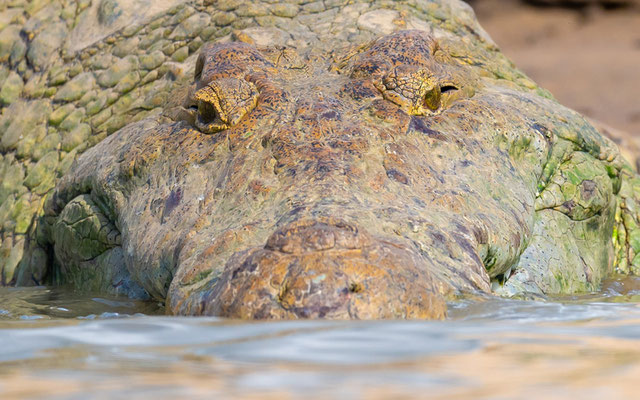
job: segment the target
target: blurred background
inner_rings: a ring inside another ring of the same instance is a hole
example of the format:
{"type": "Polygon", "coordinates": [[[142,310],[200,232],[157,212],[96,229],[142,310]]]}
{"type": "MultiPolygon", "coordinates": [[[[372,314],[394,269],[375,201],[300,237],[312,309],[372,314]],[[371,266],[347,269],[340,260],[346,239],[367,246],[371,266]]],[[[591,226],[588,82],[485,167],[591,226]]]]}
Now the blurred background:
{"type": "Polygon", "coordinates": [[[625,136],[633,142],[640,143],[640,0],[568,0],[562,1],[546,0],[467,0],[469,4],[473,7],[481,24],[502,50],[516,65],[541,86],[547,89],[562,103],[616,130],[626,132],[625,136]]]}

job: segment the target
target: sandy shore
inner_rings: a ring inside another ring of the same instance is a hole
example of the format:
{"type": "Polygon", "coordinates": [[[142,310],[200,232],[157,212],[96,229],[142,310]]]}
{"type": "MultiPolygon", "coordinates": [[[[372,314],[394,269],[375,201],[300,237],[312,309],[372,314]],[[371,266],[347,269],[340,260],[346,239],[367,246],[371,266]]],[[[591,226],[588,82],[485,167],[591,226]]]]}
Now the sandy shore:
{"type": "Polygon", "coordinates": [[[636,138],[640,138],[640,7],[606,10],[595,6],[579,9],[529,6],[514,0],[475,0],[472,4],[481,23],[499,46],[523,71],[542,86],[551,91],[560,102],[590,117],[601,121],[613,127],[633,134],[636,138]]]}

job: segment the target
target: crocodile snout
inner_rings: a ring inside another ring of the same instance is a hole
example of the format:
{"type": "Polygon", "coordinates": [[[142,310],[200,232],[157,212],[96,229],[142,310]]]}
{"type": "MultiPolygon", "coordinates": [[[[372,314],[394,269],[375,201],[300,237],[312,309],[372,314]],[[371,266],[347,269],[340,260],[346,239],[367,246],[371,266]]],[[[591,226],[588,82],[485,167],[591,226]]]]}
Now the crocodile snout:
{"type": "Polygon", "coordinates": [[[446,313],[446,304],[424,262],[416,251],[404,245],[374,237],[356,226],[332,219],[294,221],[279,229],[269,237],[265,246],[236,253],[228,262],[219,280],[204,298],[204,314],[241,318],[363,318],[443,318],[446,313]]]}

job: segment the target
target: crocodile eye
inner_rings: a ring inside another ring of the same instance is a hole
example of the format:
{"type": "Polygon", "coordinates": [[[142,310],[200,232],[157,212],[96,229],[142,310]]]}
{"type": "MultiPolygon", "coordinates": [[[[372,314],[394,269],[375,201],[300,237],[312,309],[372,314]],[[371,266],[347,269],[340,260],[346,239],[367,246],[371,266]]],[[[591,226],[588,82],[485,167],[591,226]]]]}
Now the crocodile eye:
{"type": "Polygon", "coordinates": [[[455,86],[449,84],[438,87],[436,87],[429,91],[424,95],[423,106],[425,108],[432,111],[437,111],[438,109],[446,107],[458,97],[456,92],[460,89],[455,86]]]}
{"type": "Polygon", "coordinates": [[[441,92],[440,88],[436,87],[425,94],[423,104],[424,108],[428,109],[432,111],[435,111],[439,109],[441,105],[441,92]]]}
{"type": "Polygon", "coordinates": [[[458,87],[454,85],[450,84],[446,84],[440,87],[441,99],[441,107],[445,108],[451,105],[455,101],[460,98],[465,96],[464,92],[470,92],[466,94],[467,98],[472,96],[472,92],[469,90],[462,90],[458,87]]]}
{"type": "Polygon", "coordinates": [[[242,79],[232,78],[221,78],[208,83],[208,84],[195,92],[192,98],[192,111],[195,111],[194,124],[197,129],[204,133],[216,133],[230,128],[234,126],[248,113],[255,108],[258,98],[259,92],[254,84],[242,79]]]}
{"type": "Polygon", "coordinates": [[[198,122],[203,125],[209,124],[215,121],[217,114],[214,105],[208,102],[204,101],[199,101],[197,107],[197,114],[198,122]]]}
{"type": "Polygon", "coordinates": [[[441,95],[442,94],[448,93],[459,90],[458,89],[458,88],[452,85],[445,85],[440,88],[441,95]]]}
{"type": "Polygon", "coordinates": [[[220,113],[216,108],[220,109],[221,105],[221,97],[219,93],[210,86],[205,86],[194,94],[193,99],[196,105],[191,107],[195,109],[194,124],[198,130],[204,133],[215,133],[226,129],[229,127],[220,117],[220,113]]]}

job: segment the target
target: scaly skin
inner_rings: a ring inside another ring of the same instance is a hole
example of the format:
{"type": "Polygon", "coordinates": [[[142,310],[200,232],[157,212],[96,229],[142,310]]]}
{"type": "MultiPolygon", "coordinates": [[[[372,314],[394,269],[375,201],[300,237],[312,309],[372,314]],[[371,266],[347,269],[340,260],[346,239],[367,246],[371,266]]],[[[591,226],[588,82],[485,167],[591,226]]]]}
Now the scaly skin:
{"type": "Polygon", "coordinates": [[[221,2],[199,8],[217,18],[224,13],[247,14],[246,8],[263,7],[275,17],[247,16],[232,34],[206,44],[183,64],[192,71],[192,82],[166,71],[163,84],[173,94],[162,103],[163,114],[137,114],[142,107],[126,109],[132,122],[84,152],[50,191],[45,190],[24,237],[23,251],[9,281],[18,284],[49,282],[166,301],[168,313],[253,318],[444,318],[447,300],[466,292],[543,295],[597,290],[603,278],[614,272],[637,272],[638,231],[636,208],[640,181],[615,147],[578,114],[558,104],[517,70],[499,53],[463,3],[449,0],[436,2],[315,3],[316,10],[304,5],[231,4],[221,2]]]}

